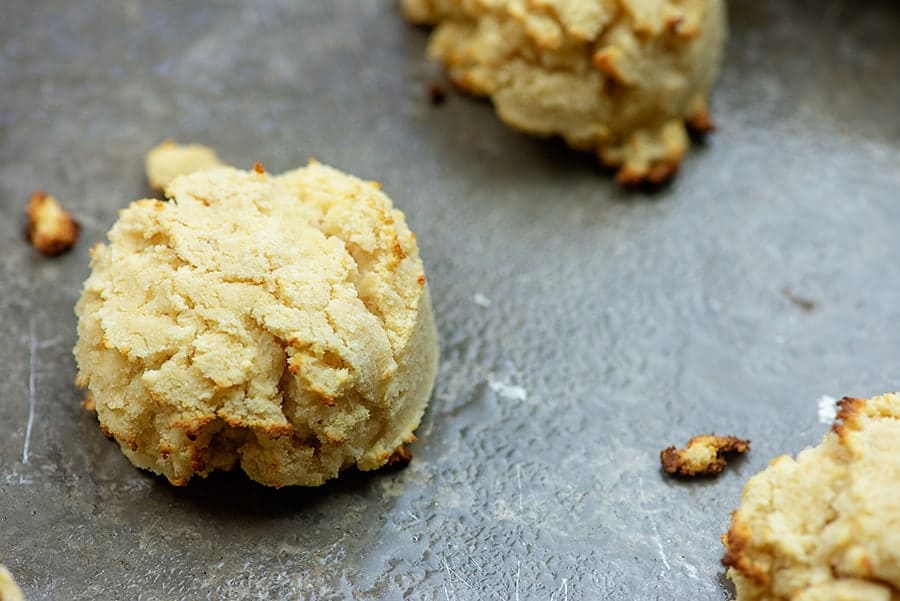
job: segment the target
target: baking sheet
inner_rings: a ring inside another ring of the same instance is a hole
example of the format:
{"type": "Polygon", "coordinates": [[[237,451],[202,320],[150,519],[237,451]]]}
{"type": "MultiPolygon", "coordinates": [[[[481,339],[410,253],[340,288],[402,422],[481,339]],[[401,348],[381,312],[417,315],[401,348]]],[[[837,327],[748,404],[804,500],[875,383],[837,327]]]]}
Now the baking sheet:
{"type": "Polygon", "coordinates": [[[6,0],[0,25],[0,354],[0,554],[31,599],[355,598],[360,599],[727,599],[719,540],[745,480],[776,455],[814,444],[827,428],[817,417],[820,396],[867,395],[900,388],[900,236],[900,11],[893,1],[732,0],[732,33],[725,70],[712,100],[718,129],[706,146],[692,151],[675,183],[656,194],[622,192],[585,157],[504,128],[487,103],[453,95],[439,108],[428,105],[426,85],[438,72],[423,60],[426,32],[403,24],[395,3],[386,0],[282,1],[194,3],[6,0]],[[216,476],[180,490],[133,468],[79,405],[82,394],[73,387],[74,304],[88,270],[88,253],[128,201],[147,195],[142,172],[142,152],[166,136],[212,145],[228,161],[248,167],[258,159],[272,172],[293,168],[311,156],[382,183],[416,231],[431,284],[442,348],[441,373],[408,470],[373,474],[352,473],[318,490],[267,490],[237,475],[216,476]],[[750,437],[753,450],[716,480],[683,483],[660,476],[658,450],[709,430],[750,437]],[[57,259],[44,259],[22,240],[23,205],[36,187],[50,191],[75,213],[85,227],[76,250],[57,259]]]}

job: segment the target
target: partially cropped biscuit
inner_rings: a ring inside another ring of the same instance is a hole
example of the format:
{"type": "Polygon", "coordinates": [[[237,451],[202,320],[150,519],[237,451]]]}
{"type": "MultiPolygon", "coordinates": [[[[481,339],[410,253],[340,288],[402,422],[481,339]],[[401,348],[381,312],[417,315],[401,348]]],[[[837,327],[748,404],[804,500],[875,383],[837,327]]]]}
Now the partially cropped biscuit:
{"type": "Polygon", "coordinates": [[[708,94],[718,74],[727,31],[724,0],[403,0],[404,11],[411,21],[436,26],[429,43],[429,56],[442,61],[454,84],[473,95],[490,97],[501,120],[514,127],[541,136],[561,135],[574,148],[594,151],[602,163],[618,169],[617,178],[621,183],[660,182],[673,175],[689,146],[686,125],[705,132],[713,126],[708,109],[708,94]]]}
{"type": "Polygon", "coordinates": [[[2,565],[0,565],[0,601],[23,601],[23,596],[21,590],[16,583],[8,570],[2,565]]]}
{"type": "Polygon", "coordinates": [[[123,210],[109,233],[109,243],[92,249],[92,271],[77,306],[79,339],[74,351],[79,367],[77,382],[89,389],[101,426],[136,466],[164,475],[177,486],[218,469],[242,468],[251,478],[269,486],[319,485],[352,465],[367,471],[382,467],[413,435],[429,399],[437,371],[438,349],[429,293],[414,234],[379,186],[317,163],[279,176],[220,167],[173,179],[165,191],[172,201],[140,200],[123,210]]]}
{"type": "Polygon", "coordinates": [[[145,157],[145,170],[149,186],[156,191],[162,191],[166,185],[178,176],[190,174],[201,170],[224,165],[217,155],[214,149],[198,144],[180,145],[173,140],[167,139],[148,151],[145,157]]]}
{"type": "Polygon", "coordinates": [[[866,400],[843,398],[835,425],[819,446],[802,451],[795,460],[785,455],[776,459],[767,468],[749,480],[744,489],[740,508],[733,513],[731,527],[723,538],[726,548],[724,563],[729,566],[728,575],[735,583],[738,601],[900,601],[900,395],[890,394],[866,400]]]}

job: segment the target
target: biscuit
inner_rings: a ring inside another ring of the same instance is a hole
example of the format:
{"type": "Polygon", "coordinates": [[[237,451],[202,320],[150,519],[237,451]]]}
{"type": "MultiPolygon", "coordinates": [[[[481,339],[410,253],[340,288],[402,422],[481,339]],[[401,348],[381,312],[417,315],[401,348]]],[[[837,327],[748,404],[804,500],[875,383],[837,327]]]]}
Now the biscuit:
{"type": "Polygon", "coordinates": [[[888,394],[867,400],[843,398],[835,425],[818,446],[801,451],[795,460],[785,455],[772,461],[769,467],[749,479],[743,491],[740,509],[732,514],[731,527],[722,540],[727,550],[723,561],[736,588],[738,601],[900,601],[900,395],[888,394]]]}
{"type": "Polygon", "coordinates": [[[213,167],[224,166],[213,149],[199,144],[179,145],[173,140],[167,139],[148,151],[145,157],[145,171],[149,186],[156,191],[162,191],[168,183],[178,176],[185,175],[201,170],[213,167]]]}
{"type": "Polygon", "coordinates": [[[109,243],[92,249],[92,270],[76,308],[79,336],[74,352],[79,368],[77,384],[88,388],[103,432],[116,440],[134,465],[165,476],[175,485],[185,485],[192,477],[240,466],[252,479],[270,486],[319,485],[350,466],[369,471],[383,466],[414,435],[437,375],[438,347],[428,288],[414,235],[377,183],[366,182],[317,163],[277,176],[222,167],[176,178],[165,189],[172,201],[139,200],[123,210],[109,233],[109,243]]]}
{"type": "Polygon", "coordinates": [[[686,125],[704,132],[713,126],[707,109],[708,94],[719,72],[727,30],[724,0],[443,0],[404,0],[403,7],[409,21],[436,26],[429,43],[428,55],[442,62],[456,86],[474,95],[490,97],[500,118],[514,128],[542,136],[562,136],[573,148],[594,151],[603,164],[617,169],[617,179],[621,184],[658,183],[673,175],[689,145],[686,125]]]}
{"type": "Polygon", "coordinates": [[[673,445],[665,449],[660,453],[660,459],[663,469],[666,473],[683,476],[716,475],[722,472],[727,464],[727,455],[741,454],[749,450],[750,441],[737,438],[733,436],[717,436],[713,434],[695,436],[690,439],[684,449],[676,449],[673,445]]]}
{"type": "Polygon", "coordinates": [[[26,234],[33,246],[42,253],[48,256],[54,256],[65,252],[71,249],[77,241],[80,230],[80,226],[53,196],[49,195],[42,191],[35,191],[30,197],[26,210],[28,219],[26,234]]]}
{"type": "Polygon", "coordinates": [[[23,601],[23,596],[21,591],[8,570],[2,565],[0,565],[0,601],[23,601]]]}

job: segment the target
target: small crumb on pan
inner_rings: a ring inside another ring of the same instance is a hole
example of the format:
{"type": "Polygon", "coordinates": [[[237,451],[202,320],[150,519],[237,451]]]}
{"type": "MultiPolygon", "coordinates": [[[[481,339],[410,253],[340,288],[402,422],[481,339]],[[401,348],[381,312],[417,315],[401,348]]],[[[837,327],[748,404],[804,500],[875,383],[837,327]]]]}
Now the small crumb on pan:
{"type": "Polygon", "coordinates": [[[716,475],[722,472],[727,464],[726,456],[732,454],[740,454],[749,450],[750,441],[731,436],[717,436],[713,434],[695,436],[689,440],[685,448],[678,450],[673,445],[661,451],[660,458],[663,470],[669,474],[690,477],[704,475],[716,475]]]}
{"type": "Polygon", "coordinates": [[[446,101],[447,95],[445,87],[441,83],[434,81],[428,82],[428,99],[431,105],[436,106],[443,104],[446,101]]]}
{"type": "Polygon", "coordinates": [[[77,241],[80,229],[79,225],[54,197],[42,191],[35,191],[30,197],[26,210],[28,221],[26,232],[28,239],[37,250],[48,256],[54,256],[65,252],[72,248],[77,241]]]}

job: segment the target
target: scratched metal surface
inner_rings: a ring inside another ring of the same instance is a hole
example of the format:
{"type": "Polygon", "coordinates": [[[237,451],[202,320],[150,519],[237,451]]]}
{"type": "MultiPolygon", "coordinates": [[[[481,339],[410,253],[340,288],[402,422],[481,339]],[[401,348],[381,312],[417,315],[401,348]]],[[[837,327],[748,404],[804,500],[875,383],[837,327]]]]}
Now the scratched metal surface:
{"type": "Polygon", "coordinates": [[[437,109],[425,102],[425,85],[435,71],[422,60],[426,33],[402,24],[393,1],[175,3],[6,0],[0,25],[0,366],[0,559],[15,573],[30,599],[116,598],[503,599],[726,599],[718,541],[745,479],[775,456],[814,443],[827,428],[816,419],[819,396],[864,395],[900,388],[900,236],[900,11],[894,1],[732,0],[732,32],[725,72],[713,99],[719,128],[706,148],[692,152],[675,184],[656,195],[622,193],[584,158],[508,130],[496,121],[488,104],[456,96],[437,109]],[[409,469],[397,473],[351,474],[319,490],[264,490],[237,476],[214,477],[181,490],[131,467],[79,406],[81,394],[73,388],[74,303],[88,271],[88,252],[128,201],[143,196],[142,153],[165,135],[208,143],[238,165],[260,160],[273,172],[293,167],[312,155],[356,174],[379,179],[417,231],[432,287],[444,355],[437,388],[409,469]],[[659,449],[707,430],[751,437],[753,452],[717,480],[680,484],[659,475],[659,449]],[[75,252],[54,260],[42,259],[21,238],[23,205],[31,189],[47,188],[73,210],[85,227],[75,252]],[[785,289],[816,304],[807,311],[786,296],[785,289]]]}

